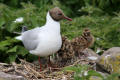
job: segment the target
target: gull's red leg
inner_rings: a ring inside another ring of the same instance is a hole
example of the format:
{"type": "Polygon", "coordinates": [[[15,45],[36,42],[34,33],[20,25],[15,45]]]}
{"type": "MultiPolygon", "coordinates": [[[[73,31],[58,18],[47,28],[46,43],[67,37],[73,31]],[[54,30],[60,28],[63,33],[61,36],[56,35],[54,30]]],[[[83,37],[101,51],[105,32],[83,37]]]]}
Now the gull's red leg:
{"type": "Polygon", "coordinates": [[[42,71],[42,66],[40,60],[40,56],[38,59],[40,66],[40,71],[42,71]]]}

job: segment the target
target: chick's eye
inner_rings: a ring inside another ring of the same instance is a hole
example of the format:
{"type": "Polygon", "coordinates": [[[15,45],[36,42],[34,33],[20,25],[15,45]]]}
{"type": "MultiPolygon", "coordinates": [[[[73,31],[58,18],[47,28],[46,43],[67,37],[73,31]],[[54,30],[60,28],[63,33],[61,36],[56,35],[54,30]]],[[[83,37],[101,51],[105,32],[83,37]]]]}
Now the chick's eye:
{"type": "Polygon", "coordinates": [[[59,13],[57,14],[61,16],[62,14],[63,13],[59,13]]]}

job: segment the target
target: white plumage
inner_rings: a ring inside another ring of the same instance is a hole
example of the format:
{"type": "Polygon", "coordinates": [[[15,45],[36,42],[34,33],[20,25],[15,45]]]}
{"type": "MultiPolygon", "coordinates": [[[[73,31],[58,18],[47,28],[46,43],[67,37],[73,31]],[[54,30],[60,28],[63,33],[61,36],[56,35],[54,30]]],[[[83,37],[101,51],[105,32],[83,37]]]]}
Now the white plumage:
{"type": "Polygon", "coordinates": [[[28,49],[30,53],[35,55],[42,56],[47,56],[52,54],[58,51],[61,47],[62,43],[60,31],[60,23],[57,21],[53,20],[48,11],[47,16],[47,20],[45,25],[44,26],[35,28],[31,30],[26,31],[22,33],[21,32],[21,36],[16,37],[16,39],[21,40],[23,43],[26,49],[28,49]]]}

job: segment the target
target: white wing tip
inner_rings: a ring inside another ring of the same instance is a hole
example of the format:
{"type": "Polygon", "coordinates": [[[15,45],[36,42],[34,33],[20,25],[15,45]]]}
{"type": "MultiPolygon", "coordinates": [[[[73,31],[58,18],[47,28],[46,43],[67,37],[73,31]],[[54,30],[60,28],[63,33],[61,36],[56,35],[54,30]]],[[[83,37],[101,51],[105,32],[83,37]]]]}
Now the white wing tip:
{"type": "Polygon", "coordinates": [[[20,40],[22,40],[22,36],[19,36],[15,37],[15,39],[20,40]]]}

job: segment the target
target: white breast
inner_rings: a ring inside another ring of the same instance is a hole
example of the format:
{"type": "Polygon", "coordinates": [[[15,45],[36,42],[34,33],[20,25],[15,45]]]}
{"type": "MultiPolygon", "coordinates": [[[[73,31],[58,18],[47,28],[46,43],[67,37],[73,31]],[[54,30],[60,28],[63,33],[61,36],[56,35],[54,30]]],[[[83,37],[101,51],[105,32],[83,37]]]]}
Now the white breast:
{"type": "Polygon", "coordinates": [[[46,38],[44,33],[44,35],[40,35],[40,43],[39,43],[37,48],[34,50],[32,50],[29,52],[35,55],[42,56],[47,56],[57,52],[61,47],[62,43],[61,36],[59,35],[51,35],[50,33],[50,35],[46,33],[46,38]]]}

